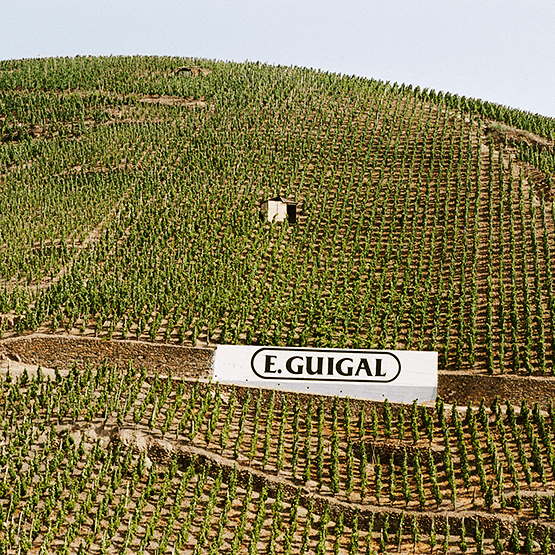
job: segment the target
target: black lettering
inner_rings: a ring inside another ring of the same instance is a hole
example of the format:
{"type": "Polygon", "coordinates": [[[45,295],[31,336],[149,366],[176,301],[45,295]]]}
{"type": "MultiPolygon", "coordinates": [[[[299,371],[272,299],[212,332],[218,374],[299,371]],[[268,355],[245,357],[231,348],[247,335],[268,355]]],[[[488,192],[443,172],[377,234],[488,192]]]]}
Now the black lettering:
{"type": "Polygon", "coordinates": [[[271,368],[274,364],[273,359],[277,358],[277,355],[266,355],[265,372],[266,373],[276,373],[276,369],[272,370],[271,368]]]}
{"type": "Polygon", "coordinates": [[[336,372],[343,376],[352,376],[353,367],[351,366],[347,367],[346,371],[343,370],[342,365],[343,362],[348,361],[353,362],[353,360],[349,358],[345,358],[338,360],[336,364],[336,372]]]}
{"type": "Polygon", "coordinates": [[[312,358],[313,357],[310,356],[306,357],[306,368],[307,374],[312,375],[321,375],[323,371],[323,362],[324,358],[322,357],[317,357],[317,367],[314,371],[312,368],[312,358]]]}
{"type": "Polygon", "coordinates": [[[381,372],[382,368],[382,359],[376,359],[376,371],[375,376],[378,377],[385,377],[386,374],[381,372]]]}
{"type": "Polygon", "coordinates": [[[334,360],[332,357],[328,357],[328,375],[333,375],[334,365],[334,360]]]}
{"type": "Polygon", "coordinates": [[[303,365],[298,365],[296,370],[295,371],[292,367],[292,362],[296,359],[304,360],[303,359],[303,358],[299,356],[294,356],[290,358],[289,358],[286,363],[286,368],[289,373],[294,374],[302,374],[303,370],[303,365]]]}
{"type": "Polygon", "coordinates": [[[361,370],[364,370],[367,376],[372,376],[370,367],[366,358],[361,358],[355,374],[355,376],[358,376],[361,370]]]}

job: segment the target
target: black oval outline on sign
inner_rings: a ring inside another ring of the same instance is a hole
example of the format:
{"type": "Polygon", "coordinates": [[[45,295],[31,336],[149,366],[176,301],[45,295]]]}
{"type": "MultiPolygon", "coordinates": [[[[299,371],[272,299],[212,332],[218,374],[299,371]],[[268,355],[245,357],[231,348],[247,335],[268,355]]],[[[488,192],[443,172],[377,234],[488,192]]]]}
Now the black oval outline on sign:
{"type": "Polygon", "coordinates": [[[277,347],[264,347],[257,350],[251,357],[251,368],[254,374],[260,378],[268,380],[274,380],[278,379],[282,381],[291,380],[312,382],[316,381],[321,382],[332,382],[337,381],[351,383],[389,383],[395,380],[400,375],[401,369],[401,363],[398,357],[393,353],[386,351],[358,350],[326,349],[297,348],[277,347]],[[368,354],[377,354],[390,356],[396,360],[398,365],[398,370],[394,377],[388,380],[353,379],[337,378],[312,378],[302,377],[298,378],[292,377],[288,377],[284,378],[282,374],[275,376],[276,377],[260,375],[256,370],[254,366],[254,359],[261,351],[282,351],[305,352],[347,353],[368,354]]]}

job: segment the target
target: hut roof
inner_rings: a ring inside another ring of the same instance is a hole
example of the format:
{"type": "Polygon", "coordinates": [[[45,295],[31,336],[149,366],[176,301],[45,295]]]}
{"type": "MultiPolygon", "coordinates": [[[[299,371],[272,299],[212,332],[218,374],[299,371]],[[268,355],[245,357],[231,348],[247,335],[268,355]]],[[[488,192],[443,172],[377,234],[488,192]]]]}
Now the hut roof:
{"type": "Polygon", "coordinates": [[[279,195],[275,197],[268,200],[273,201],[275,201],[282,202],[286,204],[291,204],[295,205],[298,204],[297,202],[292,200],[288,199],[285,198],[280,195],[279,195]]]}

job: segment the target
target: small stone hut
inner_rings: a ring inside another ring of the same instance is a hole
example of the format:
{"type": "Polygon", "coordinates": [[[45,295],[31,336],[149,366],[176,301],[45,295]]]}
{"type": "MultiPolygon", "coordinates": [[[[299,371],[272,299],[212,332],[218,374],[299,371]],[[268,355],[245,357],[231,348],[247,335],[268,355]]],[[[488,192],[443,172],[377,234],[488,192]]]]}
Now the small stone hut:
{"type": "Polygon", "coordinates": [[[281,222],[287,219],[289,223],[296,224],[297,214],[297,202],[285,198],[281,196],[276,196],[276,197],[269,199],[261,204],[261,215],[264,220],[270,222],[274,221],[281,222]]]}

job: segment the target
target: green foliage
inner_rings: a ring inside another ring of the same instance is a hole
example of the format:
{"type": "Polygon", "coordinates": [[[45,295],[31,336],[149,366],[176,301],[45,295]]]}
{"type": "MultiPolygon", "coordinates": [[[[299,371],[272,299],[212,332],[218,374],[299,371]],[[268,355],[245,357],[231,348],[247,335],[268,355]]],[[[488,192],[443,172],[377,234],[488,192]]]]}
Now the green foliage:
{"type": "Polygon", "coordinates": [[[442,551],[445,555],[447,553],[449,549],[450,539],[450,526],[448,520],[446,520],[443,536],[442,551]]]}
{"type": "Polygon", "coordinates": [[[433,551],[437,544],[437,536],[435,523],[435,519],[432,515],[431,521],[429,537],[429,544],[432,551],[433,551]]]}
{"type": "Polygon", "coordinates": [[[418,419],[418,407],[417,402],[418,401],[414,400],[411,409],[411,423],[410,427],[411,431],[411,435],[414,443],[417,443],[420,437],[418,419]]]}
{"type": "Polygon", "coordinates": [[[530,524],[527,529],[527,533],[524,544],[523,549],[524,553],[528,554],[532,554],[534,551],[534,530],[533,528],[530,524]]]}
{"type": "Polygon", "coordinates": [[[300,68],[163,57],[78,57],[3,61],[0,65],[0,169],[5,193],[0,200],[1,243],[6,247],[0,265],[0,312],[16,314],[15,333],[36,329],[188,344],[257,343],[438,349],[442,367],[544,373],[553,354],[554,309],[552,208],[539,192],[549,189],[555,165],[548,145],[555,131],[553,120],[477,100],[406,86],[300,68]],[[300,200],[298,224],[275,225],[259,221],[258,203],[278,193],[300,200]],[[532,167],[538,184],[525,192],[513,175],[532,167]],[[198,63],[212,72],[191,79],[175,72],[178,67],[198,63]],[[479,295],[478,263],[483,262],[485,291],[479,295]],[[511,162],[497,154],[511,141],[511,162]],[[482,155],[486,134],[492,155],[482,155]]]}
{"type": "Polygon", "coordinates": [[[395,501],[396,497],[397,497],[396,493],[397,485],[396,471],[394,459],[393,455],[391,455],[389,463],[388,473],[388,477],[389,481],[388,490],[390,501],[395,501]]]}
{"type": "Polygon", "coordinates": [[[541,544],[541,548],[542,554],[546,555],[550,552],[552,543],[551,540],[550,534],[550,530],[551,529],[547,528],[543,539],[541,544]]]}
{"type": "Polygon", "coordinates": [[[466,530],[464,518],[465,517],[461,518],[460,531],[459,547],[462,552],[466,552],[467,548],[468,550],[468,545],[466,539],[466,530]]]}
{"type": "Polygon", "coordinates": [[[392,433],[392,414],[390,404],[386,398],[383,404],[383,415],[382,413],[383,419],[384,431],[385,437],[391,437],[392,433]]]}
{"type": "Polygon", "coordinates": [[[520,547],[521,547],[518,529],[516,525],[517,524],[513,525],[512,532],[509,539],[508,544],[508,548],[511,552],[516,553],[520,552],[520,547]]]}
{"type": "Polygon", "coordinates": [[[356,509],[353,518],[351,526],[351,532],[349,544],[349,555],[357,555],[358,551],[359,543],[359,535],[358,520],[359,516],[358,509],[356,509]]]}
{"type": "Polygon", "coordinates": [[[329,504],[326,504],[322,515],[319,522],[318,533],[318,540],[315,551],[317,555],[323,555],[327,552],[326,545],[326,541],[328,534],[328,525],[330,518],[329,508],[329,504]]]}
{"type": "Polygon", "coordinates": [[[381,494],[383,486],[382,477],[382,465],[378,459],[374,464],[375,493],[376,497],[379,504],[381,498],[381,494]]]}
{"type": "Polygon", "coordinates": [[[371,435],[375,440],[379,433],[379,426],[377,412],[375,408],[375,407],[372,408],[371,419],[371,435]]]}
{"type": "Polygon", "coordinates": [[[398,434],[398,439],[403,440],[405,436],[405,410],[403,406],[399,411],[397,424],[398,434]]]}

